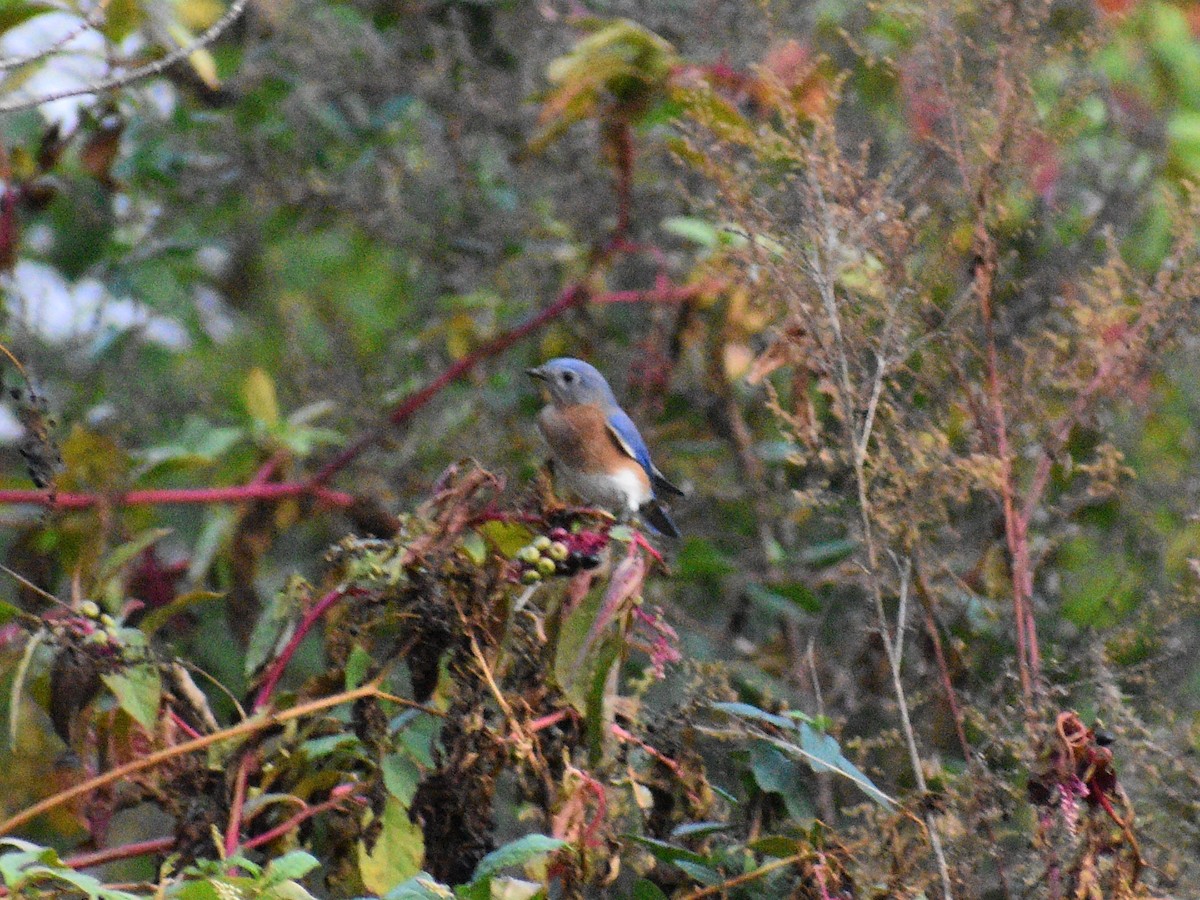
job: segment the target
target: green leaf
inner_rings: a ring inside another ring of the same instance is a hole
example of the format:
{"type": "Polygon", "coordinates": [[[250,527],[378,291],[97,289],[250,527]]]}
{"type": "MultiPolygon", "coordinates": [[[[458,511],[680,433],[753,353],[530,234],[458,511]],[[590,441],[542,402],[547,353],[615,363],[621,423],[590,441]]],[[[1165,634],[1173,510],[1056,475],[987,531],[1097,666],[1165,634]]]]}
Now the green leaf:
{"type": "Polygon", "coordinates": [[[139,628],[147,637],[151,637],[161,628],[175,617],[191,607],[223,598],[226,594],[205,590],[194,590],[179,596],[170,602],[152,610],[139,622],[139,628]]]}
{"type": "Polygon", "coordinates": [[[751,582],[746,585],[746,591],[750,598],[768,608],[773,612],[793,618],[801,611],[813,613],[821,611],[821,604],[815,593],[805,585],[798,583],[790,583],[765,586],[751,582]]]}
{"type": "MultiPolygon", "coordinates": [[[[102,675],[102,680],[115,696],[121,708],[149,732],[153,733],[157,723],[162,691],[161,677],[157,666],[149,662],[141,662],[133,664],[127,664],[119,671],[102,675]]],[[[131,628],[122,628],[119,632],[121,643],[128,649],[142,652],[135,653],[140,659],[148,650],[148,643],[140,630],[131,628]]]]}
{"type": "Polygon", "coordinates": [[[294,630],[303,605],[308,601],[311,593],[310,584],[299,576],[291,575],[283,588],[277,591],[263,610],[252,632],[244,662],[244,672],[249,676],[261,670],[290,637],[294,630]]]}
{"type": "Polygon", "coordinates": [[[788,753],[801,756],[815,772],[830,771],[853,782],[866,794],[882,806],[890,809],[896,805],[896,801],[877,787],[864,773],[842,755],[838,742],[831,736],[818,731],[802,721],[799,725],[801,740],[799,748],[788,742],[771,739],[771,743],[788,753]]]}
{"type": "Polygon", "coordinates": [[[421,770],[413,758],[408,753],[394,753],[384,756],[380,763],[384,784],[389,793],[403,804],[406,809],[410,806],[421,778],[421,770]]]}
{"type": "Polygon", "coordinates": [[[708,864],[709,860],[702,855],[688,849],[658,839],[637,835],[625,834],[624,838],[644,847],[657,859],[662,862],[673,864],[681,860],[688,861],[700,865],[708,864]]]}
{"type": "Polygon", "coordinates": [[[685,872],[688,876],[706,886],[712,886],[720,884],[725,880],[724,876],[716,870],[706,865],[696,863],[689,860],[680,859],[675,861],[674,865],[685,872]]]}
{"type": "Polygon", "coordinates": [[[438,882],[426,873],[421,872],[398,885],[383,895],[382,900],[454,900],[454,892],[447,886],[438,882]]]}
{"type": "Polygon", "coordinates": [[[392,797],[386,802],[382,817],[382,827],[373,846],[368,850],[364,842],[359,841],[358,850],[359,873],[366,888],[377,894],[384,894],[421,871],[421,863],[424,856],[424,839],[420,827],[411,821],[405,808],[396,798],[392,797]]]}
{"type": "Polygon", "coordinates": [[[480,525],[477,531],[485,539],[502,555],[509,559],[515,557],[519,550],[531,541],[533,537],[533,532],[529,527],[521,523],[511,522],[491,521],[480,525]]]}
{"type": "Polygon", "coordinates": [[[476,883],[497,873],[506,868],[525,865],[539,858],[555,852],[567,844],[563,840],[540,834],[528,834],[488,854],[477,865],[471,882],[476,883]]]}
{"type": "Polygon", "coordinates": [[[57,11],[59,7],[50,3],[32,2],[19,2],[19,0],[5,0],[0,6],[0,34],[17,26],[45,12],[57,11]]]}
{"type": "Polygon", "coordinates": [[[320,866],[319,860],[311,854],[298,850],[294,850],[287,853],[270,861],[264,875],[265,882],[269,885],[288,880],[292,880],[301,878],[320,866]]]}
{"type": "Polygon", "coordinates": [[[364,680],[372,664],[372,659],[369,653],[360,645],[356,644],[351,651],[345,667],[344,689],[348,691],[357,688],[364,680]]]}
{"type": "Polygon", "coordinates": [[[634,885],[631,896],[631,900],[668,900],[667,895],[655,883],[643,878],[637,881],[634,885]]]}
{"type": "Polygon", "coordinates": [[[727,829],[731,826],[727,823],[710,821],[704,822],[683,823],[672,830],[671,837],[677,839],[703,836],[727,829]]]}
{"type": "Polygon", "coordinates": [[[0,626],[2,626],[21,614],[21,610],[17,607],[9,602],[0,600],[0,626]]]}
{"type": "Polygon", "coordinates": [[[800,555],[801,562],[814,569],[826,568],[844,560],[854,553],[858,546],[856,541],[848,539],[836,539],[812,545],[804,549],[800,555]]]}
{"type": "Polygon", "coordinates": [[[748,843],[747,848],[758,854],[780,858],[785,858],[796,854],[800,848],[800,843],[795,839],[780,835],[769,835],[748,843]]]}
{"type": "Polygon", "coordinates": [[[208,881],[189,881],[169,891],[167,895],[177,900],[223,900],[222,894],[218,894],[216,887],[208,881]]]}
{"type": "Polygon", "coordinates": [[[462,538],[462,548],[472,562],[477,566],[481,566],[487,561],[488,550],[487,541],[476,531],[467,531],[462,538]]]}
{"type": "Polygon", "coordinates": [[[687,538],[677,560],[678,571],[682,577],[699,580],[707,580],[716,579],[736,571],[734,564],[710,542],[700,538],[687,538]]]}
{"type": "Polygon", "coordinates": [[[770,724],[776,727],[790,731],[795,728],[795,721],[787,717],[770,713],[750,704],[739,702],[718,702],[711,704],[712,708],[736,717],[770,724]]]}
{"type": "Polygon", "coordinates": [[[121,545],[108,554],[103,564],[98,571],[94,583],[98,593],[104,592],[107,597],[115,597],[119,601],[122,584],[109,585],[115,580],[125,566],[148,548],[170,533],[172,529],[164,528],[145,530],[127,543],[121,545]],[[115,593],[109,592],[115,587],[115,593]]]}
{"type": "Polygon", "coordinates": [[[20,660],[14,675],[10,704],[10,746],[16,746],[20,720],[21,704],[24,685],[35,653],[38,648],[47,637],[47,632],[40,628],[27,641],[20,660]]]}

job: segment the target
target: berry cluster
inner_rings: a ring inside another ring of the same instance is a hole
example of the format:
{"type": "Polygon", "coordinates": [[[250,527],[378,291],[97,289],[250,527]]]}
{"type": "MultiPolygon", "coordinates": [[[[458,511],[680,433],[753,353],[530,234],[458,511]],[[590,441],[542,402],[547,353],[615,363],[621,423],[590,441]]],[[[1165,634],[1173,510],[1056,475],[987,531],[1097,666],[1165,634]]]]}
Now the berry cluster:
{"type": "Polygon", "coordinates": [[[588,531],[573,533],[563,528],[555,528],[547,535],[540,535],[516,554],[519,571],[518,577],[522,583],[532,584],[555,575],[570,576],[580,571],[596,568],[601,563],[600,552],[608,541],[605,535],[588,531]]]}
{"type": "Polygon", "coordinates": [[[89,600],[83,600],[74,614],[53,618],[51,628],[54,636],[65,643],[90,646],[98,656],[109,655],[119,649],[121,645],[118,624],[112,616],[103,612],[96,602],[89,600]]]}

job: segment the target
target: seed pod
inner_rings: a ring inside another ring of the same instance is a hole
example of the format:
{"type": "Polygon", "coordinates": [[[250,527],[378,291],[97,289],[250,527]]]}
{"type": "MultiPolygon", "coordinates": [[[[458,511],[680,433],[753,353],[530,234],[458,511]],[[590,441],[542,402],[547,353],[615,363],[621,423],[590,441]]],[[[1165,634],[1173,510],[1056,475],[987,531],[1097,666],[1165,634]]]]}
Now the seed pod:
{"type": "Polygon", "coordinates": [[[517,555],[518,559],[525,563],[534,564],[538,561],[541,555],[539,550],[532,545],[527,545],[520,550],[517,555]]]}
{"type": "Polygon", "coordinates": [[[529,584],[533,584],[542,580],[542,576],[540,572],[534,569],[527,569],[522,572],[521,577],[522,583],[529,584]]]}
{"type": "Polygon", "coordinates": [[[546,551],[551,545],[551,539],[545,535],[538,535],[531,544],[539,551],[546,551]]]}
{"type": "Polygon", "coordinates": [[[570,554],[570,549],[564,542],[557,541],[549,545],[548,554],[551,559],[561,562],[566,559],[570,554]]]}
{"type": "Polygon", "coordinates": [[[98,604],[91,600],[85,600],[80,604],[79,611],[84,617],[95,619],[100,616],[100,608],[98,604]]]}
{"type": "Polygon", "coordinates": [[[557,567],[554,561],[548,558],[542,557],[537,561],[537,571],[545,576],[555,574],[557,567]]]}

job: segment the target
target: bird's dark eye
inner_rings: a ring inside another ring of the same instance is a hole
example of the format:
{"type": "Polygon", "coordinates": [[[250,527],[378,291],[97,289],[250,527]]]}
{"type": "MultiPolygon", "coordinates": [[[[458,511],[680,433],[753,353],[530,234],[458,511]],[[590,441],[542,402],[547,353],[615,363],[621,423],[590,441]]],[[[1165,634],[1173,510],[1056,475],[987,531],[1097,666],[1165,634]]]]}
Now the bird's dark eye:
{"type": "Polygon", "coordinates": [[[563,374],[563,381],[569,384],[573,382],[575,377],[573,372],[568,371],[563,374]]]}

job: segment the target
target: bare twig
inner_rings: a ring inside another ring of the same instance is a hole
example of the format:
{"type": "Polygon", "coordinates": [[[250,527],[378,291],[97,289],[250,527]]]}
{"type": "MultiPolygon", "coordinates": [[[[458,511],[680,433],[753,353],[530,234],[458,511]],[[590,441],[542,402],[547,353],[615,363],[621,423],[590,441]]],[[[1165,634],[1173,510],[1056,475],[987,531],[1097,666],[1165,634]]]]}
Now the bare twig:
{"type": "Polygon", "coordinates": [[[803,853],[798,853],[791,856],[775,859],[749,872],[685,895],[681,900],[698,900],[702,898],[725,894],[729,889],[758,879],[778,869],[798,864],[804,860],[807,854],[803,853]]]}
{"type": "Polygon", "coordinates": [[[33,108],[45,103],[76,96],[80,96],[118,89],[140,80],[160,74],[182,60],[216,40],[242,13],[248,4],[248,0],[234,0],[233,4],[214,24],[192,41],[171,51],[158,60],[86,85],[31,97],[0,102],[0,113],[10,112],[33,108]]]}
{"type": "Polygon", "coordinates": [[[144,489],[112,494],[62,492],[52,495],[47,490],[0,490],[0,505],[18,505],[29,504],[45,506],[52,509],[84,509],[100,506],[122,506],[233,503],[285,499],[309,495],[331,506],[346,507],[354,504],[354,496],[307,482],[252,483],[225,487],[144,489]]]}
{"type": "Polygon", "coordinates": [[[153,752],[116,767],[43,799],[0,823],[0,836],[10,833],[43,814],[110,784],[128,778],[138,772],[154,768],[174,758],[205,749],[210,746],[274,727],[282,723],[367,697],[380,697],[382,693],[377,683],[373,682],[355,689],[320,698],[277,712],[263,713],[221,731],[153,752]]]}
{"type": "Polygon", "coordinates": [[[47,46],[28,54],[8,57],[0,57],[0,72],[5,71],[44,59],[58,51],[85,32],[100,25],[104,20],[104,13],[111,0],[100,0],[96,7],[87,13],[78,24],[47,46]]]}

